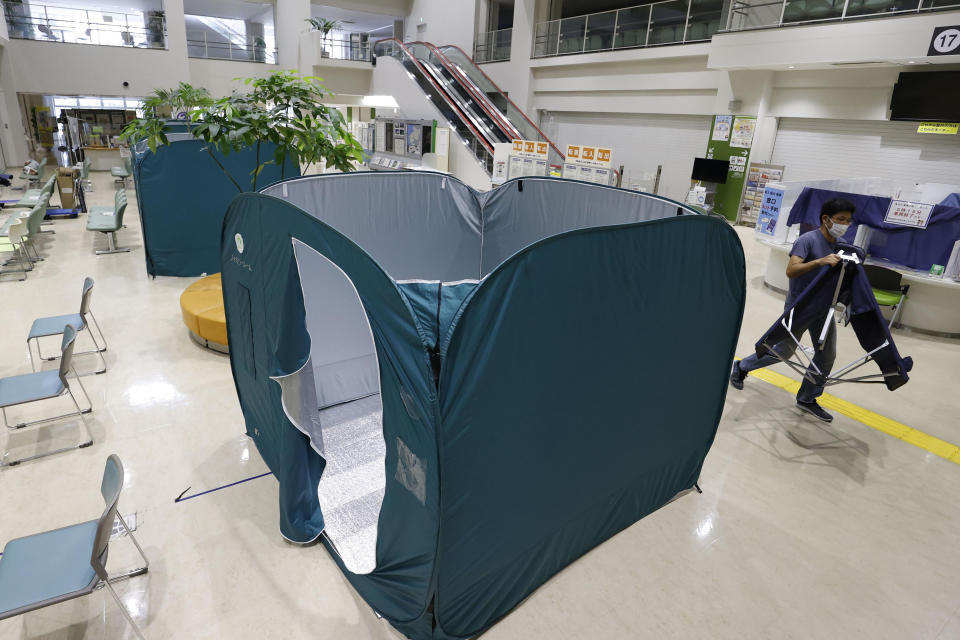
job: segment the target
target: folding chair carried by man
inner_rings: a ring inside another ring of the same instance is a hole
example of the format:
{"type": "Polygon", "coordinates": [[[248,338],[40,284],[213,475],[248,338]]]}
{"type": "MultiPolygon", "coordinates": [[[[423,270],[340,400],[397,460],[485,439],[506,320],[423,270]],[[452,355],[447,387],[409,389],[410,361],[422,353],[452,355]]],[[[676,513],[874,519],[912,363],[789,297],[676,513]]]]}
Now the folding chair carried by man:
{"type": "Polygon", "coordinates": [[[755,345],[756,353],[761,356],[769,354],[774,355],[807,380],[825,386],[848,382],[882,384],[892,391],[907,383],[913,364],[912,357],[901,357],[890,333],[888,325],[881,314],[863,266],[863,251],[857,247],[837,243],[837,253],[841,260],[839,264],[819,274],[755,345]],[[810,314],[820,314],[824,308],[830,309],[821,333],[814,341],[823,345],[840,305],[842,305],[844,322],[852,325],[860,345],[867,353],[829,375],[822,372],[808,356],[799,339],[803,333],[796,328],[808,326],[810,314]],[[855,371],[870,361],[875,362],[881,372],[865,375],[851,376],[855,371]]]}

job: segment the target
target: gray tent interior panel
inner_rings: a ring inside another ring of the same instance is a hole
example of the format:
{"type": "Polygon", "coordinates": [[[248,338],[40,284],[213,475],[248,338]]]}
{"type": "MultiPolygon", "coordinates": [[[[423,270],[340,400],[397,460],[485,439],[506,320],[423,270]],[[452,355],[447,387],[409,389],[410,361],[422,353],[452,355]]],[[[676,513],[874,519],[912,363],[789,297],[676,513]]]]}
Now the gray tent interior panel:
{"type": "Polygon", "coordinates": [[[369,173],[311,176],[275,184],[262,192],[288,201],[339,231],[365,250],[395,280],[420,278],[449,281],[478,277],[481,249],[479,211],[472,189],[451,178],[442,180],[442,188],[436,188],[436,174],[418,175],[391,173],[376,174],[378,179],[371,181],[369,173]],[[356,180],[363,180],[363,189],[356,188],[356,180]]]}
{"type": "Polygon", "coordinates": [[[545,179],[527,178],[508,183],[499,189],[481,195],[483,207],[483,233],[482,276],[486,275],[511,256],[528,246],[543,239],[573,230],[645,221],[675,216],[680,212],[689,213],[674,202],[653,197],[638,198],[637,194],[604,186],[545,179]]]}
{"type": "Polygon", "coordinates": [[[456,180],[430,173],[380,173],[319,175],[290,180],[267,187],[261,192],[288,201],[336,229],[361,247],[395,280],[421,279],[447,282],[483,278],[507,258],[533,243],[558,234],[579,229],[644,221],[691,213],[674,202],[654,196],[638,198],[636,194],[604,186],[540,178],[525,178],[509,182],[496,191],[479,194],[456,180]],[[364,180],[364,189],[358,191],[353,180],[364,180]]]}

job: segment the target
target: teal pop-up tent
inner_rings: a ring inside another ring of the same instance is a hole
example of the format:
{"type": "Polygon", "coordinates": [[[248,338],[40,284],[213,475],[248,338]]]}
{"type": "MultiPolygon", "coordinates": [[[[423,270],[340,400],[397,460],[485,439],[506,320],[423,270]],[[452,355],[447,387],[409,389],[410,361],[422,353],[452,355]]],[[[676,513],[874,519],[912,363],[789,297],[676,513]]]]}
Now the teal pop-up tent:
{"type": "MultiPolygon", "coordinates": [[[[215,151],[216,161],[205,151],[206,143],[182,132],[186,125],[171,122],[168,126],[170,144],[151,152],[143,142],[135,147],[132,161],[144,243],[147,271],[150,276],[196,276],[206,273],[216,273],[219,269],[219,242],[224,212],[238,190],[219,166],[217,160],[245,188],[249,188],[251,172],[257,166],[255,149],[245,149],[225,155],[215,151]]],[[[277,181],[283,177],[295,177],[300,175],[299,167],[292,161],[283,167],[268,163],[257,179],[262,186],[277,181]]],[[[262,143],[261,159],[271,158],[274,148],[273,143],[262,143]]]]}
{"type": "Polygon", "coordinates": [[[304,177],[234,198],[224,221],[221,256],[231,364],[248,432],[280,483],[281,531],[290,541],[307,542],[320,536],[350,581],[370,606],[412,639],[454,639],[479,634],[572,560],[695,485],[719,423],[745,299],[744,257],[739,240],[727,223],[658,197],[585,183],[545,178],[516,179],[489,193],[478,193],[451,177],[427,173],[363,173],[304,177]]]}

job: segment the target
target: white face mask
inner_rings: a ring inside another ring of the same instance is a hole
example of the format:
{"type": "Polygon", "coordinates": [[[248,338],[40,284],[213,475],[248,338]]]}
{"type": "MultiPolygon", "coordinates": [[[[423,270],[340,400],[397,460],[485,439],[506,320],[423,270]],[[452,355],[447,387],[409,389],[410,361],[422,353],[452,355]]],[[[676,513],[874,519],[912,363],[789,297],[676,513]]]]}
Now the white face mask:
{"type": "Polygon", "coordinates": [[[829,234],[836,239],[838,239],[846,233],[850,226],[849,224],[838,224],[834,223],[828,230],[829,234]]]}

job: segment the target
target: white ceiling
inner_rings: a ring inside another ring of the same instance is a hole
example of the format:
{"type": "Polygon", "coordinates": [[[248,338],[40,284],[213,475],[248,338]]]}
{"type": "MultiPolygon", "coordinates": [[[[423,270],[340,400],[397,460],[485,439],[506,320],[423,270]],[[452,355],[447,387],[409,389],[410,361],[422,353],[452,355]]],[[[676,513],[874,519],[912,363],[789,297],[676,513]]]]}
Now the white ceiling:
{"type": "Polygon", "coordinates": [[[386,27],[392,27],[394,18],[390,16],[359,12],[335,7],[313,4],[311,8],[311,16],[337,20],[344,22],[341,30],[346,32],[365,33],[386,27]]]}
{"type": "Polygon", "coordinates": [[[248,20],[263,14],[272,7],[273,3],[255,2],[248,2],[244,0],[184,0],[184,10],[185,14],[248,20]]]}
{"type": "Polygon", "coordinates": [[[132,13],[146,12],[152,10],[162,9],[162,0],[99,0],[95,2],[91,0],[34,0],[28,3],[34,7],[39,7],[44,5],[94,11],[132,13]]]}

